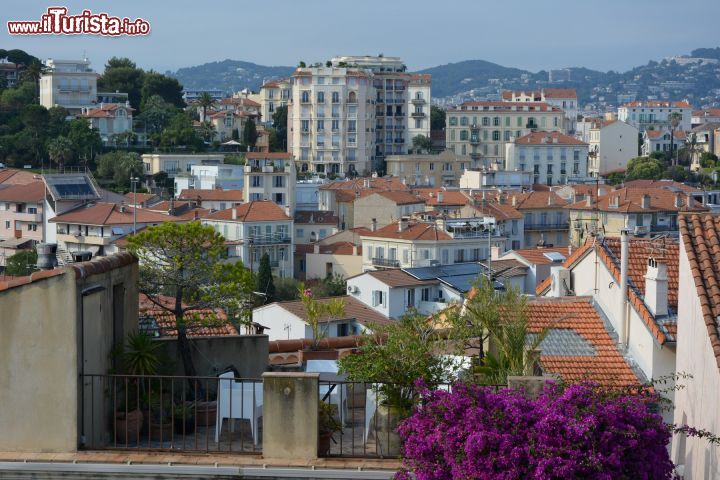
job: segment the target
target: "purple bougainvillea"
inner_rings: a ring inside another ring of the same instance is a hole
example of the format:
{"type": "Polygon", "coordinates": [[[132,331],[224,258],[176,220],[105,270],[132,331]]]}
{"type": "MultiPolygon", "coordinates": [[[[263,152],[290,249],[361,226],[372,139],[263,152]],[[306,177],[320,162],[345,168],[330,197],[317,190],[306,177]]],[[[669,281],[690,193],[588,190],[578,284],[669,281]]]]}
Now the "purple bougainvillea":
{"type": "Polygon", "coordinates": [[[403,441],[404,469],[395,476],[399,480],[411,478],[409,472],[413,472],[418,480],[473,479],[513,480],[518,479],[597,479],[601,480],[634,479],[672,479],[673,466],[667,449],[671,436],[670,431],[652,407],[656,399],[653,394],[609,393],[590,383],[563,388],[549,383],[537,399],[528,399],[519,391],[507,389],[497,392],[488,388],[471,385],[456,385],[452,391],[423,391],[422,405],[398,428],[403,441]]]}

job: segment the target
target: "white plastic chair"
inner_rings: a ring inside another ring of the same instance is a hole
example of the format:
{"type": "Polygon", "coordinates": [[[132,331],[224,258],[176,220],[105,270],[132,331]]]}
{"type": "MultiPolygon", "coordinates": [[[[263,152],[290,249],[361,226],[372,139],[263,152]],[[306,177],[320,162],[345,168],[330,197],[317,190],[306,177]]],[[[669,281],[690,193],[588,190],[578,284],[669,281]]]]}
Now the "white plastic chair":
{"type": "MultiPolygon", "coordinates": [[[[347,386],[345,383],[336,385],[329,397],[328,401],[331,404],[337,405],[341,423],[343,426],[347,415],[347,386]]],[[[306,372],[327,373],[338,374],[338,366],[336,360],[308,360],[306,366],[306,372]]],[[[327,383],[322,383],[319,387],[319,395],[321,400],[326,396],[331,386],[327,383]]]]}
{"type": "Polygon", "coordinates": [[[367,442],[371,424],[375,413],[377,409],[378,398],[378,394],[376,391],[375,386],[372,386],[366,390],[365,413],[365,421],[364,442],[367,442]]]}
{"type": "MultiPolygon", "coordinates": [[[[218,377],[219,381],[217,399],[217,408],[215,442],[218,443],[224,419],[249,419],[254,445],[258,446],[258,420],[262,413],[262,400],[263,386],[262,382],[244,381],[240,382],[234,381],[234,372],[226,372],[218,377]]],[[[229,430],[234,431],[233,423],[231,421],[229,430]]]]}

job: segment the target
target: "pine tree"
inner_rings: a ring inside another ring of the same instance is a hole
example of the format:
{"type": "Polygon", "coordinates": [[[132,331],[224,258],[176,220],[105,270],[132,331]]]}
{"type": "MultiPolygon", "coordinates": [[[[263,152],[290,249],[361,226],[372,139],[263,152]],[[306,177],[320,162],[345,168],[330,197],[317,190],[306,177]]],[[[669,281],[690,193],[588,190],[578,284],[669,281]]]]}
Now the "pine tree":
{"type": "Polygon", "coordinates": [[[264,301],[265,304],[273,302],[275,295],[275,287],[273,281],[270,263],[270,258],[266,252],[261,258],[257,278],[257,291],[265,294],[264,301]]]}

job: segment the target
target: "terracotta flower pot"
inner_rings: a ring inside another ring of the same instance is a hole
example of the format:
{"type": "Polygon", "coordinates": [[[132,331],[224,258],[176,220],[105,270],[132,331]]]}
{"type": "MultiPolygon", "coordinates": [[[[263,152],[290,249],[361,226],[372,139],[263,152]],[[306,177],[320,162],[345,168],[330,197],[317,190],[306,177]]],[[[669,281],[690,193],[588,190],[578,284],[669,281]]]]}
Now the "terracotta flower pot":
{"type": "Polygon", "coordinates": [[[143,425],[144,417],[142,411],[138,409],[127,412],[121,411],[115,413],[115,424],[116,440],[118,444],[126,445],[136,443],[143,425]]]}
{"type": "Polygon", "coordinates": [[[214,426],[216,422],[217,408],[217,401],[210,401],[208,402],[196,402],[195,411],[195,415],[197,426],[214,426]]]}
{"type": "Polygon", "coordinates": [[[318,456],[325,456],[329,455],[330,451],[331,444],[331,440],[333,433],[331,432],[320,432],[318,439],[318,456]]]}

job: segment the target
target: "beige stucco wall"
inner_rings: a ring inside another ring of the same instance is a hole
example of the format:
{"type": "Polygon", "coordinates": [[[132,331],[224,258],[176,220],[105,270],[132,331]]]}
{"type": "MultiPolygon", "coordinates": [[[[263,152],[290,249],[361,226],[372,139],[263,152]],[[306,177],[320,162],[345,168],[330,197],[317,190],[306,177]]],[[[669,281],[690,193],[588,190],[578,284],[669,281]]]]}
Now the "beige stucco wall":
{"type": "MultiPolygon", "coordinates": [[[[693,378],[680,381],[685,387],[676,391],[675,398],[674,424],[685,424],[717,434],[720,430],[720,374],[709,338],[696,289],[687,259],[685,245],[681,242],[680,246],[678,316],[678,336],[676,366],[677,372],[691,374],[693,378]]],[[[678,434],[673,440],[672,459],[676,464],[685,464],[685,480],[718,478],[720,474],[720,450],[704,439],[696,438],[686,438],[678,434]]]]}
{"type": "Polygon", "coordinates": [[[361,255],[346,255],[318,254],[308,253],[306,256],[306,279],[326,278],[326,263],[332,263],[333,274],[341,275],[344,279],[362,273],[362,269],[363,259],[361,255]]]}
{"type": "Polygon", "coordinates": [[[75,341],[77,333],[75,317],[76,300],[72,293],[75,289],[74,274],[65,274],[0,292],[0,392],[0,451],[36,451],[55,452],[75,450],[77,443],[76,407],[77,403],[77,350],[75,341]]]}

